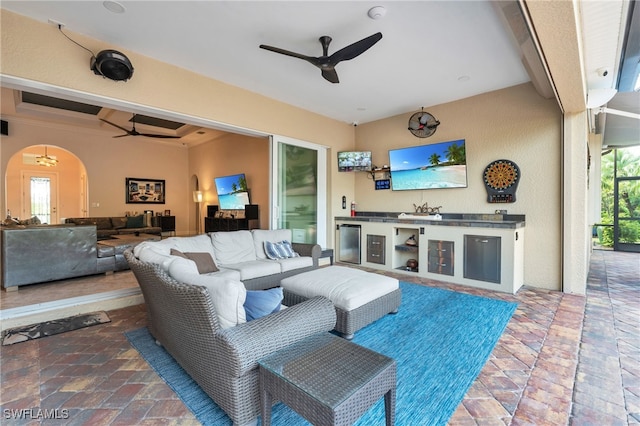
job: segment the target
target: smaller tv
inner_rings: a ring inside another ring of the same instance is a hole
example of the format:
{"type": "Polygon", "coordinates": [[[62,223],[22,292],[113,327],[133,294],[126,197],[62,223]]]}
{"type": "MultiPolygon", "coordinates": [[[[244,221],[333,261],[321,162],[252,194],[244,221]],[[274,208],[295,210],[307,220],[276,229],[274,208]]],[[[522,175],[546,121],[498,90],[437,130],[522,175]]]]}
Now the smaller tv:
{"type": "Polygon", "coordinates": [[[372,171],[371,151],[343,151],[338,153],[338,172],[363,171],[372,171]]]}
{"type": "Polygon", "coordinates": [[[218,197],[218,201],[220,210],[245,210],[245,205],[250,204],[249,192],[247,186],[246,178],[244,173],[214,178],[218,197]]]}

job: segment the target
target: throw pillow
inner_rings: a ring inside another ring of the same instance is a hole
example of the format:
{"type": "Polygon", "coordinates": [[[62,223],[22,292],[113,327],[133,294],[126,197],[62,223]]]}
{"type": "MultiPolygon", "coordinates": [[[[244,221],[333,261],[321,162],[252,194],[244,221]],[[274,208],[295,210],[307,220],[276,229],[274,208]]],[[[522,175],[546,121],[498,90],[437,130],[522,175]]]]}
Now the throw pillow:
{"type": "Polygon", "coordinates": [[[283,298],[283,291],[281,287],[278,287],[267,290],[247,291],[244,305],[247,322],[279,311],[280,309],[283,298]]]}
{"type": "Polygon", "coordinates": [[[267,258],[274,260],[289,258],[294,257],[300,256],[294,251],[290,242],[286,240],[279,242],[275,243],[267,241],[264,242],[264,250],[267,258]]]}
{"type": "Polygon", "coordinates": [[[144,227],[144,219],[143,215],[140,215],[136,216],[131,216],[127,217],[127,228],[139,228],[144,227]]]}
{"type": "Polygon", "coordinates": [[[177,256],[188,259],[196,263],[199,274],[205,274],[213,272],[217,272],[219,270],[210,254],[205,252],[189,252],[183,253],[180,251],[172,248],[170,252],[171,255],[177,256]]]}

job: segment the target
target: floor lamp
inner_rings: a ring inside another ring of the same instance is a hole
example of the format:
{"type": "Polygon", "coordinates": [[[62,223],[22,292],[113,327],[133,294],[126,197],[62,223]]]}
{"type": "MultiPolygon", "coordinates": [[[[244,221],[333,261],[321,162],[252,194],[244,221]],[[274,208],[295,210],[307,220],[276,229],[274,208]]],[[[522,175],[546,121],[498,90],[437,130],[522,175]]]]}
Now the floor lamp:
{"type": "Polygon", "coordinates": [[[200,204],[203,200],[203,195],[202,191],[197,190],[193,192],[193,199],[196,204],[196,234],[200,234],[200,204]]]}

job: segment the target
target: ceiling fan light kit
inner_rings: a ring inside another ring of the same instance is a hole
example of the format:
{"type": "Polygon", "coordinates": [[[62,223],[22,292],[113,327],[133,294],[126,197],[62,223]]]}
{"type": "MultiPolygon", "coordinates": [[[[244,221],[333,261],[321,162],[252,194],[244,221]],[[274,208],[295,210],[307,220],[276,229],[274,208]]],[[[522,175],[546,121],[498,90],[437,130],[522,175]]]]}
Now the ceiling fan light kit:
{"type": "Polygon", "coordinates": [[[431,114],[424,111],[424,107],[420,112],[414,113],[410,118],[408,124],[408,130],[415,136],[421,138],[425,138],[429,137],[435,133],[438,127],[441,123],[431,114]]]}

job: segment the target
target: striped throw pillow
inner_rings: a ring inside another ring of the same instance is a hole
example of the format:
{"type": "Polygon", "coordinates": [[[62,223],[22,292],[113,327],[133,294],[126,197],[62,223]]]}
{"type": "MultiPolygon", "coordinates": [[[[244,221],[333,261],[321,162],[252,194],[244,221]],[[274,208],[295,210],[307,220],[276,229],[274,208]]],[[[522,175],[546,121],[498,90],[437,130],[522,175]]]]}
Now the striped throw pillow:
{"type": "Polygon", "coordinates": [[[296,257],[299,257],[299,254],[294,251],[290,242],[286,240],[279,242],[275,242],[264,241],[264,248],[267,258],[274,260],[296,257]]]}

